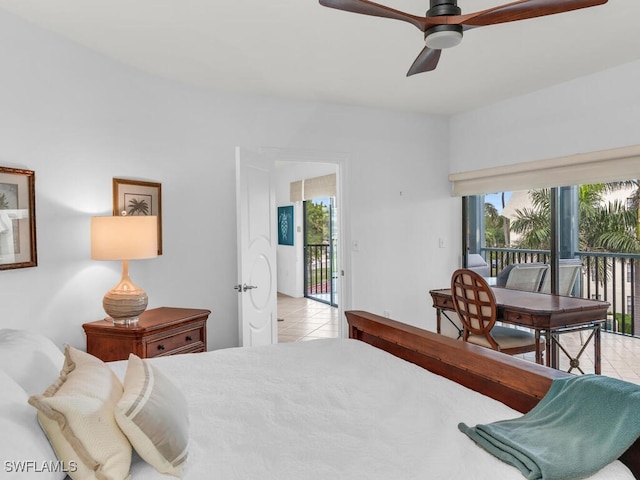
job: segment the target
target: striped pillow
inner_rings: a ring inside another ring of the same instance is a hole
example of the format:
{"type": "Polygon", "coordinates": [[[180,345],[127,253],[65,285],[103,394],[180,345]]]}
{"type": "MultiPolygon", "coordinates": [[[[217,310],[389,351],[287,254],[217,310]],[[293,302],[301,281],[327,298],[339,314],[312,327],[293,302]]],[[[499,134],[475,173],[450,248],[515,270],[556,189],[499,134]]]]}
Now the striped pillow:
{"type": "Polygon", "coordinates": [[[116,408],[115,417],[118,424],[140,456],[160,472],[180,477],[187,457],[189,424],[186,400],[180,390],[154,366],[131,353],[129,357],[124,382],[124,393],[116,408]]]}
{"type": "Polygon", "coordinates": [[[38,419],[59,459],[66,465],[73,465],[68,474],[73,480],[120,480],[128,478],[132,454],[131,445],[116,423],[114,415],[116,404],[122,395],[123,387],[119,380],[108,366],[98,358],[69,346],[65,350],[65,362],[59,378],[41,395],[32,395],[28,402],[38,410],[38,419]]]}

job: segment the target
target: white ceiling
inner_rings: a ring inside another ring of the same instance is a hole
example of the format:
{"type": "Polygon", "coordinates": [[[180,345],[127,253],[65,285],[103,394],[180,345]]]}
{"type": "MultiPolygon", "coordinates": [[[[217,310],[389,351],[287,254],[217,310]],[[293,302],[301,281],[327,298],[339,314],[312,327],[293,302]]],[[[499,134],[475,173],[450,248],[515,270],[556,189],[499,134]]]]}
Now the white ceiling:
{"type": "MultiPolygon", "coordinates": [[[[161,76],[212,89],[354,105],[379,107],[439,114],[450,114],[472,109],[632,61],[640,59],[640,0],[610,0],[608,4],[572,12],[506,24],[483,27],[466,32],[462,44],[443,53],[437,71],[406,77],[406,72],[423,47],[423,34],[415,27],[405,22],[344,12],[320,6],[317,0],[0,0],[1,8],[132,66],[161,76]]],[[[428,0],[380,0],[388,7],[423,16],[428,8],[428,0]]],[[[499,0],[458,0],[464,14],[506,3],[499,0]]]]}

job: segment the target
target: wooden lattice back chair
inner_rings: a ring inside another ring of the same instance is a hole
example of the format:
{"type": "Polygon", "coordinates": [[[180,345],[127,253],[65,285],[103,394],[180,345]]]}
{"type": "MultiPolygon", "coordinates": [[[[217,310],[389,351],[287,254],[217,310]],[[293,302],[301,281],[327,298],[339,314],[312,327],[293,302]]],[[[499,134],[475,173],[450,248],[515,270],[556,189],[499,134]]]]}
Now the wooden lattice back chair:
{"type": "Polygon", "coordinates": [[[498,313],[494,293],[482,276],[471,270],[465,269],[459,269],[454,272],[451,279],[451,288],[454,307],[463,325],[463,332],[462,339],[467,342],[490,348],[512,355],[536,351],[536,341],[535,334],[529,331],[495,325],[498,313]]]}

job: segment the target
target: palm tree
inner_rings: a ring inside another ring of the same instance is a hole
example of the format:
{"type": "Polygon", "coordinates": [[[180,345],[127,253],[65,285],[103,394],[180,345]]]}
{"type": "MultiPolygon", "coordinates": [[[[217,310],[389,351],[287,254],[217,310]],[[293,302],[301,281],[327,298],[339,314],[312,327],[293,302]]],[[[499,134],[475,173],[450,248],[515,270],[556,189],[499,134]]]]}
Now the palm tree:
{"type": "Polygon", "coordinates": [[[487,201],[484,205],[485,209],[484,216],[485,214],[485,240],[486,244],[492,247],[503,247],[506,245],[504,233],[504,224],[507,219],[499,214],[497,208],[492,204],[487,201]]]}
{"type": "Polygon", "coordinates": [[[551,230],[550,199],[550,189],[530,190],[529,195],[531,202],[531,207],[516,210],[516,218],[511,224],[512,231],[521,234],[521,238],[516,243],[517,248],[538,249],[550,249],[551,230]]]}
{"type": "MultiPolygon", "coordinates": [[[[578,242],[580,251],[594,251],[618,253],[640,253],[640,242],[637,235],[638,215],[637,207],[631,209],[619,202],[605,202],[604,194],[616,188],[616,184],[579,185],[578,194],[578,242]]],[[[541,189],[529,191],[532,207],[516,210],[517,217],[512,223],[512,230],[522,236],[517,243],[518,248],[549,249],[551,231],[550,222],[550,189],[541,189]]],[[[638,195],[638,188],[632,193],[636,199],[638,195]]]]}
{"type": "Polygon", "coordinates": [[[9,207],[9,203],[7,199],[6,200],[6,196],[4,193],[0,193],[0,209],[8,209],[9,207]]]}
{"type": "Polygon", "coordinates": [[[130,215],[149,215],[149,207],[148,203],[144,200],[140,200],[133,198],[135,199],[130,200],[128,205],[127,214],[130,215]]]}

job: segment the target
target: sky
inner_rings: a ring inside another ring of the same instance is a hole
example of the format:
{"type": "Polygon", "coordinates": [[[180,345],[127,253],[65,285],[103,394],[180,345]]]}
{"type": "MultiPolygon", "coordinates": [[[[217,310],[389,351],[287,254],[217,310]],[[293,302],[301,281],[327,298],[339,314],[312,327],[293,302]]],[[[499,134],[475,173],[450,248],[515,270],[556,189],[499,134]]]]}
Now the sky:
{"type": "MultiPolygon", "coordinates": [[[[489,203],[493,204],[496,208],[499,214],[503,213],[502,212],[502,206],[501,193],[495,193],[491,194],[485,194],[485,203],[489,203]]],[[[512,192],[505,192],[505,204],[509,202],[512,192]]]]}

